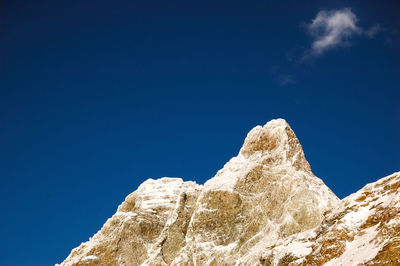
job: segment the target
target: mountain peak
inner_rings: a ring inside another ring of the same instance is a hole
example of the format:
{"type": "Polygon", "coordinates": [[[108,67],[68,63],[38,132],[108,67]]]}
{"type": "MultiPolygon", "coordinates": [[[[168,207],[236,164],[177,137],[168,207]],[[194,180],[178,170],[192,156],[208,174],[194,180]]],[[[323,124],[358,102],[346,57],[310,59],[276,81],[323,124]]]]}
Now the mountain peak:
{"type": "Polygon", "coordinates": [[[310,166],[306,160],[300,143],[290,126],[284,119],[275,119],[270,121],[263,126],[256,126],[248,133],[239,154],[240,154],[246,157],[257,156],[262,156],[266,157],[265,162],[269,162],[272,164],[284,164],[288,163],[294,165],[297,169],[301,169],[311,171],[310,166]]]}
{"type": "Polygon", "coordinates": [[[258,244],[271,244],[278,239],[314,228],[322,222],[325,212],[338,204],[339,200],[325,184],[311,172],[297,137],[284,119],[275,119],[262,126],[257,126],[249,132],[238,155],[226,163],[222,169],[202,186],[175,178],[166,178],[146,181],[121,204],[116,213],[90,241],[73,250],[63,265],[180,265],[184,264],[205,265],[234,264],[240,260],[247,261],[246,257],[259,250],[258,244]]]}
{"type": "Polygon", "coordinates": [[[91,239],[74,249],[62,265],[312,265],[321,265],[325,263],[349,265],[354,263],[352,255],[357,253],[357,260],[372,259],[380,265],[389,263],[399,243],[390,240],[400,237],[399,217],[400,211],[399,202],[400,174],[395,174],[367,186],[358,192],[341,201],[332,192],[319,178],[313,175],[296,135],[284,119],[277,119],[252,129],[248,134],[238,155],[227,162],[215,176],[202,185],[176,178],[149,179],[134,192],[128,195],[117,211],[91,239]]]}

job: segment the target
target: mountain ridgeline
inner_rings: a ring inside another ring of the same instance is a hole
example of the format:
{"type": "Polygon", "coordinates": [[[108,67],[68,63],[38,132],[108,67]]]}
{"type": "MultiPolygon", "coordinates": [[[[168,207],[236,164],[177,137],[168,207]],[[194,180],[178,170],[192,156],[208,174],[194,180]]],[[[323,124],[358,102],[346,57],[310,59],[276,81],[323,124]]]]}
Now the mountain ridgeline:
{"type": "Polygon", "coordinates": [[[396,173],[367,185],[359,191],[341,200],[318,178],[313,174],[295,134],[284,119],[275,119],[262,126],[257,126],[249,132],[238,155],[230,160],[215,176],[202,185],[176,178],[147,179],[136,191],[127,196],[116,212],[93,237],[73,250],[61,265],[343,265],[400,265],[400,173],[396,173]]]}

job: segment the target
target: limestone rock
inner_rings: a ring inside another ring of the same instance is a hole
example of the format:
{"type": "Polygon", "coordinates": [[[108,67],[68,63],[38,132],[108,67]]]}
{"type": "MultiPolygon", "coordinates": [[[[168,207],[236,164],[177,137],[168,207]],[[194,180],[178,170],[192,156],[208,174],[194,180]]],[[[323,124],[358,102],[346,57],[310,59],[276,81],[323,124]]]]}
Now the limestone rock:
{"type": "Polygon", "coordinates": [[[284,119],[275,119],[262,126],[257,126],[249,132],[238,155],[230,160],[214,177],[202,185],[176,178],[149,179],[125,199],[116,212],[90,240],[75,248],[61,265],[258,265],[321,265],[325,263],[351,265],[352,261],[363,262],[373,265],[391,262],[394,252],[399,259],[399,190],[400,178],[398,174],[381,180],[340,201],[320,179],[314,176],[296,136],[284,119]]]}

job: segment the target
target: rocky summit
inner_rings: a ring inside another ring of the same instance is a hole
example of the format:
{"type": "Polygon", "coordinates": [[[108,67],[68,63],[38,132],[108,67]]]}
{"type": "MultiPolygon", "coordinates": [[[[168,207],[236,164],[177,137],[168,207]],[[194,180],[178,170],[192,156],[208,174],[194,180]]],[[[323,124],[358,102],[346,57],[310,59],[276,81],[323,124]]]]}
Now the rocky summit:
{"type": "Polygon", "coordinates": [[[257,126],[249,132],[238,155],[230,160],[215,176],[202,185],[176,178],[148,179],[134,192],[127,196],[116,212],[93,237],[73,250],[61,265],[400,265],[400,172],[367,185],[359,191],[342,200],[338,199],[322,180],[314,176],[296,136],[284,119],[275,119],[262,126],[257,126]]]}

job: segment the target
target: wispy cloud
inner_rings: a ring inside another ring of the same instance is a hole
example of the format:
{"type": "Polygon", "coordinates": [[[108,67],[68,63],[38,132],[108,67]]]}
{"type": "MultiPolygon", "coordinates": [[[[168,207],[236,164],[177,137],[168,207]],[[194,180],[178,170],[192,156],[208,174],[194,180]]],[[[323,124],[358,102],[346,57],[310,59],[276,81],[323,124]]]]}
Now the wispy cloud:
{"type": "Polygon", "coordinates": [[[280,75],[277,77],[277,81],[280,86],[285,86],[292,85],[296,84],[296,82],[295,78],[291,75],[280,75]]]}
{"type": "Polygon", "coordinates": [[[352,36],[362,33],[362,29],[357,25],[358,19],[349,7],[344,9],[329,11],[320,11],[310,24],[307,24],[306,26],[313,39],[309,55],[318,56],[333,48],[347,44],[352,36]]]}
{"type": "Polygon", "coordinates": [[[376,25],[374,26],[369,29],[364,31],[364,33],[367,37],[367,38],[371,39],[373,38],[381,32],[383,31],[383,29],[380,25],[376,25]]]}
{"type": "Polygon", "coordinates": [[[278,66],[273,66],[272,69],[272,73],[274,80],[279,86],[283,87],[287,86],[294,85],[296,84],[296,80],[294,76],[289,74],[284,74],[280,73],[281,71],[280,67],[278,66]]]}
{"type": "MultiPolygon", "coordinates": [[[[285,69],[289,67],[293,64],[312,62],[329,51],[339,47],[347,47],[351,45],[351,41],[356,37],[367,39],[372,39],[379,35],[388,35],[389,30],[380,26],[379,24],[373,24],[368,27],[363,27],[359,25],[359,19],[351,8],[346,8],[331,10],[321,10],[316,15],[309,23],[302,23],[301,25],[309,34],[310,42],[307,46],[296,44],[289,50],[285,52],[286,61],[292,63],[285,65],[285,69]]],[[[298,75],[292,75],[294,71],[282,71],[278,65],[272,68],[272,75],[274,83],[280,86],[292,86],[298,84],[298,75]]],[[[392,45],[392,40],[388,37],[386,41],[388,45],[392,45]]]]}

